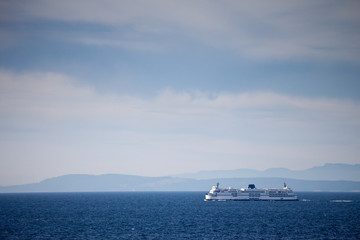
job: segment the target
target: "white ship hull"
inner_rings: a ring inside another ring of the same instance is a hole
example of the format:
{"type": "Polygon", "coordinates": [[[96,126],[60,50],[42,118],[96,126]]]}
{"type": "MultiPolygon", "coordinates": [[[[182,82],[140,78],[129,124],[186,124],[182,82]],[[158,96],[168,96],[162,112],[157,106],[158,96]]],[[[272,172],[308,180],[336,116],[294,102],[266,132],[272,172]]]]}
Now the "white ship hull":
{"type": "Polygon", "coordinates": [[[292,190],[285,185],[283,189],[256,189],[254,184],[250,184],[248,189],[238,189],[230,188],[223,189],[219,188],[219,183],[217,186],[213,186],[211,190],[205,196],[205,201],[250,201],[248,200],[257,201],[297,201],[298,199],[297,195],[294,194],[292,190]]]}
{"type": "Polygon", "coordinates": [[[212,196],[206,195],[204,200],[209,201],[251,201],[249,200],[256,201],[296,201],[298,200],[297,196],[287,197],[267,197],[251,198],[247,196],[236,197],[230,196],[212,196]]]}

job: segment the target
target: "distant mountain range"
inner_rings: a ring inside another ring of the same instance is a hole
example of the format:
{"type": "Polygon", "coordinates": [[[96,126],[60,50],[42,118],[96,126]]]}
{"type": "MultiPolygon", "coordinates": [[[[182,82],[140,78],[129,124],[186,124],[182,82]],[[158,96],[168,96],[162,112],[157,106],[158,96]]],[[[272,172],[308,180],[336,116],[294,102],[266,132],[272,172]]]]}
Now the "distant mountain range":
{"type": "MultiPolygon", "coordinates": [[[[207,191],[218,182],[224,187],[232,186],[238,188],[246,188],[249,183],[254,183],[259,188],[281,187],[285,181],[295,191],[325,191],[346,192],[355,191],[360,192],[360,181],[338,180],[321,180],[295,179],[301,177],[313,178],[315,173],[319,173],[323,177],[325,177],[324,173],[335,174],[336,168],[342,175],[349,166],[353,166],[348,177],[355,171],[354,169],[359,169],[359,165],[350,165],[348,166],[341,164],[338,169],[335,164],[327,164],[324,166],[301,171],[293,171],[286,169],[271,169],[264,171],[246,170],[242,169],[231,171],[207,171],[181,176],[191,176],[194,178],[176,177],[147,177],[128,175],[116,174],[94,175],[78,174],[67,175],[46,179],[38,183],[0,187],[0,193],[21,192],[86,192],[121,191],[207,191]],[[280,177],[265,177],[263,176],[278,173],[280,177]],[[280,174],[290,174],[290,172],[295,172],[294,176],[289,177],[280,174]],[[251,172],[259,174],[250,177],[244,173],[250,174],[251,172]],[[235,173],[242,173],[238,175],[235,173]]],[[[352,179],[358,179],[359,175],[359,170],[357,170],[358,176],[352,175],[352,179]]],[[[329,178],[336,178],[336,176],[329,176],[329,178]]]]}
{"type": "Polygon", "coordinates": [[[203,171],[196,173],[173,176],[161,177],[148,177],[118,174],[93,175],[77,174],[67,175],[46,179],[38,183],[10,186],[4,186],[0,187],[0,193],[19,192],[85,192],[108,191],[207,191],[218,182],[224,187],[232,186],[238,188],[246,188],[249,183],[254,183],[259,188],[282,187],[283,183],[285,182],[296,191],[331,191],[344,192],[355,191],[360,192],[360,164],[353,165],[343,164],[325,164],[324,166],[311,168],[306,170],[294,171],[283,168],[276,168],[260,171],[248,169],[208,171],[203,171]]]}
{"type": "Polygon", "coordinates": [[[201,171],[196,173],[191,173],[176,175],[173,177],[200,179],[228,178],[263,178],[276,177],[297,179],[308,180],[341,180],[356,181],[360,181],[360,164],[356,164],[352,165],[348,164],[324,164],[326,165],[311,168],[304,170],[292,170],[285,168],[272,168],[262,171],[250,169],[224,170],[205,171],[201,171]]]}

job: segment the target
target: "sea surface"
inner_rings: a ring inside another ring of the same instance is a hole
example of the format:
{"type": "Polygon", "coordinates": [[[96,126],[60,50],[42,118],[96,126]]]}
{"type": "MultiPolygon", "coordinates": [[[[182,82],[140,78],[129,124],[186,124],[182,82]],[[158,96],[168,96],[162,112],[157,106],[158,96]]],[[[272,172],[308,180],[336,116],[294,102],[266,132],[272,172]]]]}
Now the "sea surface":
{"type": "Polygon", "coordinates": [[[202,201],[206,192],[112,192],[108,193],[34,193],[0,194],[0,239],[360,239],[360,193],[297,193],[301,201],[293,202],[266,202],[262,201],[208,202],[202,201]]]}

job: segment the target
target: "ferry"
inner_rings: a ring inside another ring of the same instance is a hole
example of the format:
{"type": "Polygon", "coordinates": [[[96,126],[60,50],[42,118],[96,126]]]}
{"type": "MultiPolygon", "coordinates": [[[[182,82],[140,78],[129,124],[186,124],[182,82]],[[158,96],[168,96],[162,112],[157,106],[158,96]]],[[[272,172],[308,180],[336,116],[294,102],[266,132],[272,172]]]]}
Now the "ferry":
{"type": "Polygon", "coordinates": [[[297,195],[284,183],[284,187],[282,188],[261,189],[257,189],[254,184],[249,184],[247,189],[242,188],[240,189],[236,189],[231,187],[225,188],[219,188],[219,182],[217,185],[212,187],[210,191],[205,196],[204,201],[240,201],[244,200],[267,201],[297,201],[298,199],[297,195]]]}

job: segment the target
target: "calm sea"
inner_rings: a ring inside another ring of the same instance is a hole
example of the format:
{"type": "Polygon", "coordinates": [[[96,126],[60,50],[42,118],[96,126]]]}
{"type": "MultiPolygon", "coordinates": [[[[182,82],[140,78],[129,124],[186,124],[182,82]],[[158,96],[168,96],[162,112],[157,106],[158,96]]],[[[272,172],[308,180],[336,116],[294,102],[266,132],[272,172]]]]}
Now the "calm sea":
{"type": "Polygon", "coordinates": [[[203,202],[205,192],[115,192],[113,193],[38,193],[16,194],[0,194],[0,239],[360,239],[360,193],[298,193],[300,201],[296,202],[264,202],[252,201],[230,202],[203,202]]]}

